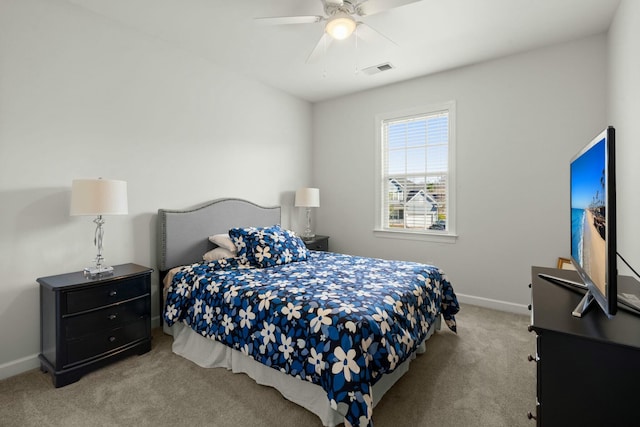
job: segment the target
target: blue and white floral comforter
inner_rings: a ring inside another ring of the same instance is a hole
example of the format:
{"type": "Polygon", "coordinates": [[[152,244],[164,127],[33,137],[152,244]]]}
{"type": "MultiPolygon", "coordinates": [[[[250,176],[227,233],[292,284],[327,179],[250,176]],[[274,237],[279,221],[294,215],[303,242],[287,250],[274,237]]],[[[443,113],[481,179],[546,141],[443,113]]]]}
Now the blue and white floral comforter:
{"type": "Polygon", "coordinates": [[[227,259],[184,267],[175,276],[168,290],[164,316],[168,325],[181,321],[203,336],[212,338],[242,352],[263,364],[298,378],[318,384],[327,392],[332,408],[345,415],[345,426],[371,426],[372,404],[371,388],[383,374],[391,372],[411,354],[424,339],[432,322],[441,314],[450,329],[456,331],[455,315],[459,307],[454,291],[443,272],[436,267],[415,263],[364,258],[325,252],[310,251],[307,260],[268,268],[258,268],[239,265],[237,258],[227,259]]]}

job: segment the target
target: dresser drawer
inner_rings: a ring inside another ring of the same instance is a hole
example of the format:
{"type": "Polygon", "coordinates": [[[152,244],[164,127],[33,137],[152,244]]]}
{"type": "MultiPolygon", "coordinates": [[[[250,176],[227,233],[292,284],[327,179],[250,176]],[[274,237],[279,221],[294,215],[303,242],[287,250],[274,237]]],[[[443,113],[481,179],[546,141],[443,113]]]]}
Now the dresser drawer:
{"type": "Polygon", "coordinates": [[[65,367],[76,363],[81,362],[114,350],[148,337],[150,333],[150,324],[147,316],[123,327],[101,331],[81,339],[72,340],[67,343],[67,362],[65,367]]]}
{"type": "MultiPolygon", "coordinates": [[[[542,363],[541,351],[542,343],[542,336],[537,334],[536,339],[536,377],[538,380],[536,383],[536,396],[537,402],[540,402],[541,390],[541,383],[542,373],[541,375],[542,363]]],[[[538,407],[537,412],[540,416],[540,410],[538,407]]]]}
{"type": "Polygon", "coordinates": [[[80,290],[66,292],[66,314],[72,314],[105,306],[140,296],[149,293],[150,283],[148,276],[141,276],[115,281],[107,282],[103,284],[80,290]]]}
{"type": "Polygon", "coordinates": [[[92,334],[99,330],[108,329],[113,329],[125,324],[130,323],[146,315],[150,310],[150,305],[149,298],[145,297],[139,297],[139,298],[102,309],[83,314],[68,317],[65,321],[65,336],[67,340],[83,337],[83,335],[92,334]]]}

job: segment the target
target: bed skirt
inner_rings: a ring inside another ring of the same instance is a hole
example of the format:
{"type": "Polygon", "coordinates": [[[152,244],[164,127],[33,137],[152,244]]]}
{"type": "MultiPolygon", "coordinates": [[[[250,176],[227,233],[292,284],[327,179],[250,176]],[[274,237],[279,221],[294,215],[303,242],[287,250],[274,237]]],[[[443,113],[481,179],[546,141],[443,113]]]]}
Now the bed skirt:
{"type": "MultiPolygon", "coordinates": [[[[173,352],[205,368],[223,367],[235,373],[245,373],[259,384],[272,387],[279,391],[285,398],[303,407],[315,414],[320,418],[324,426],[332,427],[344,422],[344,416],[332,409],[325,390],[313,383],[301,380],[264,365],[250,357],[221,343],[200,335],[187,326],[181,323],[177,323],[170,327],[164,326],[164,331],[174,336],[172,348],[173,352]]],[[[409,370],[410,362],[416,357],[416,353],[420,354],[424,352],[426,347],[425,342],[433,333],[441,328],[441,319],[439,315],[430,328],[427,336],[412,356],[396,368],[392,373],[384,375],[373,387],[372,394],[374,401],[374,406],[391,387],[398,380],[409,370]]]]}

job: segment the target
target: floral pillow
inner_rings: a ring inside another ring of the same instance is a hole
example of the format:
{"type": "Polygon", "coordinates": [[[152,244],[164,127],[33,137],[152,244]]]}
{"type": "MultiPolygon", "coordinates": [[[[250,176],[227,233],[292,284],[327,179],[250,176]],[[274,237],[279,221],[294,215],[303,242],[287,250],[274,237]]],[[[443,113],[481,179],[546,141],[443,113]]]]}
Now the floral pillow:
{"type": "Polygon", "coordinates": [[[280,225],[275,225],[271,227],[258,227],[234,228],[230,229],[228,233],[237,250],[237,256],[240,260],[240,264],[256,264],[256,260],[254,254],[255,236],[259,233],[261,236],[265,233],[281,231],[280,225]]]}
{"type": "Polygon", "coordinates": [[[303,261],[307,259],[308,251],[303,241],[290,230],[284,230],[278,227],[278,229],[265,229],[255,234],[253,245],[255,264],[261,267],[268,267],[285,264],[298,261],[303,261]]]}
{"type": "MultiPolygon", "coordinates": [[[[253,238],[255,234],[264,229],[264,227],[248,227],[244,228],[233,228],[229,230],[229,236],[236,247],[237,252],[236,256],[240,259],[240,264],[255,264],[256,259],[253,255],[253,238]]],[[[277,224],[273,226],[280,228],[277,224]]]]}

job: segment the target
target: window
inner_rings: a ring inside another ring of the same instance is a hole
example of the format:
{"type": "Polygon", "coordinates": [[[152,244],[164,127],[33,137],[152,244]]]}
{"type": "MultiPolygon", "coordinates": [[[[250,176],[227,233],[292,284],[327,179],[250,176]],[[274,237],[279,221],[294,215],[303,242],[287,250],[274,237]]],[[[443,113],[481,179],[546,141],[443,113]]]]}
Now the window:
{"type": "Polygon", "coordinates": [[[377,203],[377,231],[397,234],[441,236],[445,240],[455,236],[454,175],[455,143],[454,138],[455,106],[453,102],[437,106],[377,116],[378,138],[378,175],[376,183],[377,203]]]}

